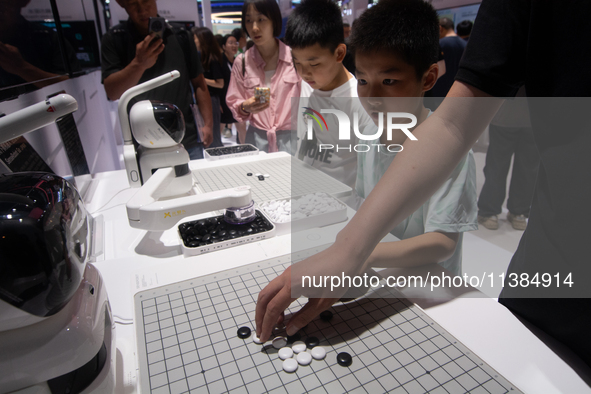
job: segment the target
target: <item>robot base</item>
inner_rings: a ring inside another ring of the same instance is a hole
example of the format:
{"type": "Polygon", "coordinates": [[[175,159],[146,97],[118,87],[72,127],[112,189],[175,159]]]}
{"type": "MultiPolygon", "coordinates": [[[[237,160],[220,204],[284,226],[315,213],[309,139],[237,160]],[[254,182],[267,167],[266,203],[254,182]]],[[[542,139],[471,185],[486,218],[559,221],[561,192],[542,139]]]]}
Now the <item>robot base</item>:
{"type": "Polygon", "coordinates": [[[105,286],[99,272],[94,266],[87,264],[81,284],[73,298],[62,310],[38,323],[17,329],[0,332],[0,393],[36,394],[75,393],[112,393],[115,385],[115,363],[116,357],[114,324],[105,286]]]}

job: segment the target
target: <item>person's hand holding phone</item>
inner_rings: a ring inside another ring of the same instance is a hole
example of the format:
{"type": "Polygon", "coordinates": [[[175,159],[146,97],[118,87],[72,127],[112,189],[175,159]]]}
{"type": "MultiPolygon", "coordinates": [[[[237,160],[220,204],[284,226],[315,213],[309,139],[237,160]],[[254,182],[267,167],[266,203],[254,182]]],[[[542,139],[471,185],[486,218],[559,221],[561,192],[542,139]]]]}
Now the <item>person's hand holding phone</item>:
{"type": "Polygon", "coordinates": [[[259,99],[258,99],[254,96],[253,96],[246,100],[242,103],[241,108],[244,112],[255,114],[263,111],[268,108],[270,104],[268,101],[263,103],[261,103],[259,99]]]}
{"type": "Polygon", "coordinates": [[[164,18],[150,18],[149,27],[149,34],[140,42],[136,46],[136,54],[133,61],[144,70],[146,70],[154,66],[160,54],[164,50],[164,46],[162,38],[162,34],[164,29],[164,18]]]}
{"type": "Polygon", "coordinates": [[[160,54],[164,49],[163,39],[156,37],[153,33],[145,37],[147,38],[140,42],[136,46],[136,53],[135,57],[133,61],[139,66],[143,69],[146,70],[154,66],[160,54]]]}

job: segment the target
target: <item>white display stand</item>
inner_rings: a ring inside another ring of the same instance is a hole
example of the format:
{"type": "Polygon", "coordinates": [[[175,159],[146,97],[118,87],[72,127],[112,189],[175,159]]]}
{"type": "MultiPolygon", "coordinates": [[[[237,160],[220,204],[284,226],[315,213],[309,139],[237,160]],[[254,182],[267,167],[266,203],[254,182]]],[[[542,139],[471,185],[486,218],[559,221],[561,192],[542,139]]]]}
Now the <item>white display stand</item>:
{"type": "MultiPolygon", "coordinates": [[[[176,229],[150,233],[128,227],[124,205],[136,191],[128,188],[124,170],[98,174],[99,184],[93,198],[87,205],[89,211],[104,222],[104,251],[94,264],[101,272],[105,281],[116,322],[118,356],[116,393],[138,393],[137,348],[135,336],[133,297],[137,292],[207,275],[288,254],[305,240],[306,248],[332,243],[346,222],[336,224],[319,229],[310,229],[193,257],[183,257],[176,229]]],[[[427,315],[518,388],[527,393],[591,393],[591,389],[577,373],[533,334],[505,308],[494,300],[485,297],[480,299],[477,290],[467,289],[460,294],[453,294],[445,301],[422,298],[414,299],[427,315]]],[[[232,162],[238,164],[253,157],[211,162],[203,160],[190,162],[193,170],[232,162]]],[[[348,218],[355,213],[348,207],[348,218]]],[[[411,299],[417,294],[404,294],[411,299]]]]}

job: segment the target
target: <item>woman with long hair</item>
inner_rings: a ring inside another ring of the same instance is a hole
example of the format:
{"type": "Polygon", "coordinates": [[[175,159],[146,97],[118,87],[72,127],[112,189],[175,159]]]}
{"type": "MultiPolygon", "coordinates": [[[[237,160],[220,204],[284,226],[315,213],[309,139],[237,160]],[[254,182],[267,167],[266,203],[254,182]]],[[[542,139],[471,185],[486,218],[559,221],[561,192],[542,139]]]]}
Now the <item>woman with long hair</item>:
{"type": "Polygon", "coordinates": [[[221,140],[220,127],[220,118],[221,114],[220,99],[224,85],[224,80],[221,63],[222,63],[222,54],[219,45],[212,32],[207,27],[194,27],[192,31],[195,43],[200,54],[204,72],[204,76],[211,98],[212,103],[213,125],[213,141],[209,148],[224,146],[221,140]]]}
{"type": "Polygon", "coordinates": [[[291,98],[300,96],[301,79],[294,68],[290,49],[275,37],[281,34],[282,22],[280,10],[275,0],[245,0],[242,10],[242,26],[255,45],[243,54],[237,56],[232,68],[232,76],[226,99],[227,104],[237,121],[250,123],[246,136],[246,142],[252,143],[261,150],[271,152],[280,150],[292,153],[296,147],[291,144],[292,137],[291,126],[291,98]],[[261,102],[254,97],[256,87],[268,87],[270,91],[270,101],[261,102]]]}

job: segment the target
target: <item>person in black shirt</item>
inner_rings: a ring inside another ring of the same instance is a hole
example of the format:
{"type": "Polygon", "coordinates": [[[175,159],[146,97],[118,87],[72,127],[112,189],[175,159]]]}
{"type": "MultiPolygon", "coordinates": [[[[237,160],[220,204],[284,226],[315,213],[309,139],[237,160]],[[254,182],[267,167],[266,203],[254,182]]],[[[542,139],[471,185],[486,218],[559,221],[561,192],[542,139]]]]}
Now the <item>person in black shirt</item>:
{"type": "Polygon", "coordinates": [[[192,29],[195,44],[201,55],[201,60],[204,71],[205,80],[211,97],[213,120],[213,142],[210,147],[219,147],[223,146],[220,133],[220,115],[221,111],[220,102],[220,96],[225,85],[221,66],[222,56],[219,46],[211,30],[205,27],[197,27],[192,29]]]}
{"type": "Polygon", "coordinates": [[[591,11],[591,3],[573,0],[546,2],[517,2],[510,0],[484,0],[481,5],[465,54],[456,78],[457,83],[476,91],[499,97],[515,96],[521,85],[525,85],[535,142],[540,156],[540,164],[528,224],[506,275],[527,275],[531,278],[548,272],[555,279],[551,286],[505,286],[498,300],[520,316],[568,346],[591,366],[591,339],[588,334],[591,329],[591,302],[589,293],[591,244],[588,238],[591,215],[591,183],[584,179],[591,166],[591,121],[588,115],[589,101],[581,98],[591,96],[591,74],[588,69],[591,59],[591,42],[586,38],[588,30],[588,16],[591,11]],[[570,27],[548,37],[543,26],[550,18],[554,23],[570,27]]]}
{"type": "Polygon", "coordinates": [[[148,34],[149,18],[157,16],[156,0],[116,0],[129,14],[129,20],[113,27],[103,36],[101,50],[102,81],[109,100],[117,100],[127,89],[171,71],[178,70],[182,76],[172,82],[137,96],[130,103],[128,111],[135,102],[147,99],[153,99],[175,104],[183,113],[186,125],[185,137],[182,142],[192,159],[202,158],[202,147],[199,141],[195,122],[190,106],[192,102],[191,85],[195,91],[195,98],[202,114],[205,124],[201,129],[203,136],[203,145],[208,146],[212,140],[212,126],[211,103],[203,75],[203,70],[195,47],[188,32],[167,24],[162,39],[148,34]]]}
{"type": "Polygon", "coordinates": [[[445,74],[440,77],[431,91],[431,97],[445,97],[451,88],[463,54],[466,46],[466,41],[456,35],[453,22],[448,18],[440,18],[440,45],[444,58],[446,71],[445,74]]]}
{"type": "Polygon", "coordinates": [[[238,50],[238,43],[234,36],[228,34],[223,37],[222,42],[222,72],[224,79],[224,87],[222,90],[220,97],[220,102],[222,110],[220,121],[220,129],[222,129],[222,135],[227,138],[232,138],[231,124],[237,123],[228,107],[225,99],[230,81],[233,63],[238,50]]]}

